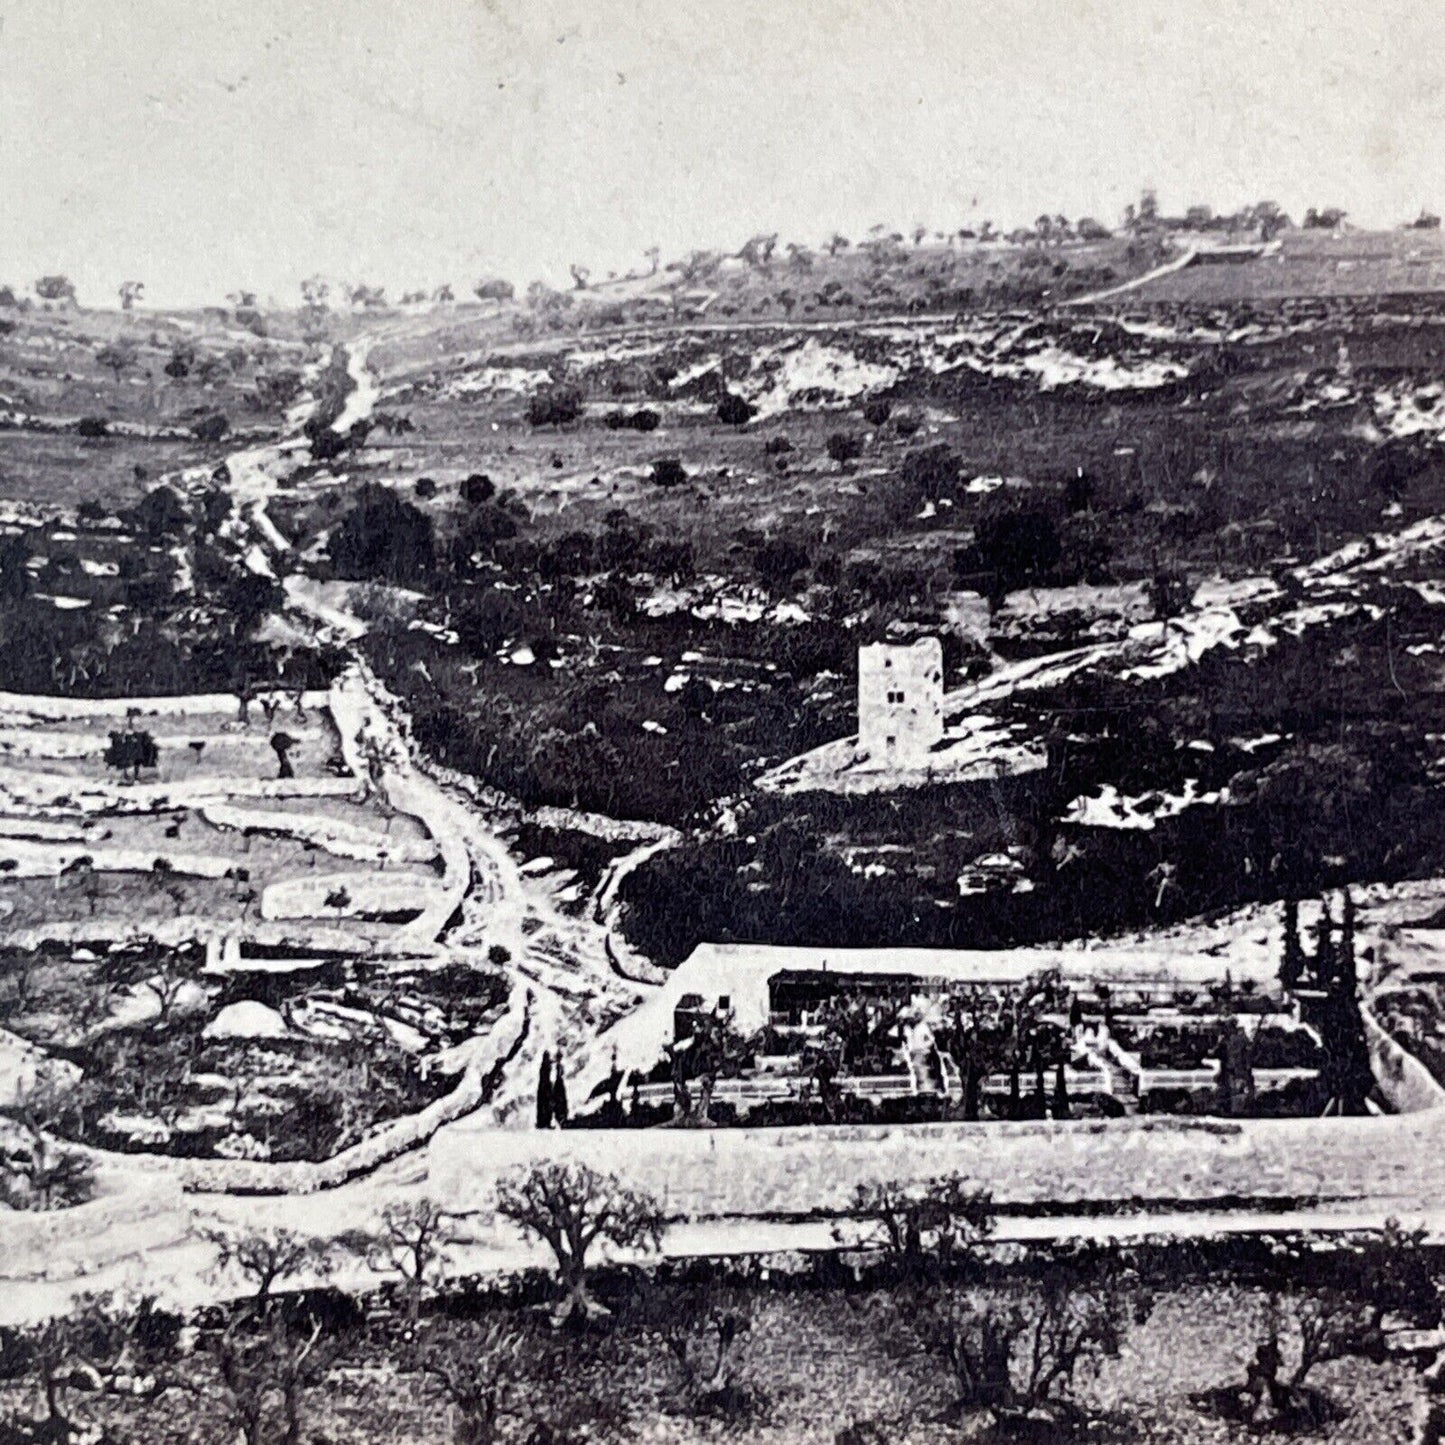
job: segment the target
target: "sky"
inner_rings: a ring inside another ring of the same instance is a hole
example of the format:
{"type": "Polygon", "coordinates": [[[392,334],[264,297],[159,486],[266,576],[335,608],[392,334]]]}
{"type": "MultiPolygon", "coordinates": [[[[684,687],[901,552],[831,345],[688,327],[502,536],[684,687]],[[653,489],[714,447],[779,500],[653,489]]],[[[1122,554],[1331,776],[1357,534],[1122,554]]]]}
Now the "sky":
{"type": "Polygon", "coordinates": [[[426,0],[0,0],[0,281],[24,287],[49,271],[71,275],[85,304],[110,304],[122,279],[144,280],[150,304],[218,303],[241,286],[288,303],[311,273],[407,289],[494,275],[564,281],[570,261],[625,271],[654,243],[669,257],[697,247],[735,247],[757,230],[815,244],[833,231],[1026,223],[1043,211],[1116,222],[1127,202],[1152,185],[1166,211],[1201,201],[1223,210],[1268,196],[1298,216],[1307,205],[1343,205],[1360,224],[1393,225],[1445,202],[1445,7],[1412,0],[952,0],[426,0]]]}

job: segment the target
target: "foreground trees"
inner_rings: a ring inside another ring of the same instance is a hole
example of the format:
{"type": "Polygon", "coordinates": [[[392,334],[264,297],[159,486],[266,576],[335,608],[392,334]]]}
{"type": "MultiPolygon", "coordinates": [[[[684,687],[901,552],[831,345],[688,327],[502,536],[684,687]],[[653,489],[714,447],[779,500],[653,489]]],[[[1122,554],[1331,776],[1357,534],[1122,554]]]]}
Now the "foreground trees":
{"type": "Polygon", "coordinates": [[[614,1175],[601,1175],[584,1164],[552,1163],[538,1165],[502,1180],[497,1189],[497,1212],[529,1236],[547,1244],[557,1261],[565,1294],[553,1316],[555,1321],[590,1318],[606,1311],[587,1291],[588,1254],[599,1241],[621,1249],[657,1250],[660,1246],[665,1221],[659,1204],[650,1196],[627,1187],[614,1175]]]}
{"type": "Polygon", "coordinates": [[[1079,1412],[1068,1396],[1079,1365],[1117,1356],[1130,1324],[1143,1323],[1152,1308],[1151,1296],[1137,1275],[1122,1264],[1117,1254],[1094,1248],[1063,1249],[1036,1272],[983,1287],[953,1284],[922,1293],[908,1305],[906,1330],[922,1349],[944,1363],[957,1394],[953,1409],[960,1415],[986,1409],[1000,1425],[1019,1426],[1031,1420],[1063,1433],[1082,1423],[1079,1412]]]}
{"type": "Polygon", "coordinates": [[[111,1295],[81,1295],[67,1315],[21,1329],[0,1329],[0,1365],[4,1378],[31,1387],[40,1409],[0,1413],[0,1438],[8,1442],[48,1441],[61,1442],[98,1436],[79,1400],[121,1397],[143,1402],[153,1401],[180,1383],[172,1368],[181,1319],[157,1309],[149,1299],[132,1309],[119,1308],[111,1295]]]}
{"type": "Polygon", "coordinates": [[[995,1222],[991,1193],[972,1187],[963,1176],[953,1173],[910,1188],[896,1183],[858,1185],[854,1195],[853,1213],[863,1226],[858,1242],[864,1247],[878,1250],[894,1279],[915,1283],[949,1276],[971,1251],[985,1242],[993,1231],[995,1222]]]}
{"type": "Polygon", "coordinates": [[[1270,1295],[1243,1385],[1229,1385],[1201,1395],[1199,1403],[1224,1417],[1283,1428],[1314,1427],[1332,1418],[1339,1403],[1306,1382],[1314,1371],[1330,1361],[1357,1358],[1381,1364],[1388,1356],[1387,1319],[1420,1329],[1437,1327],[1442,1318],[1441,1301],[1424,1246],[1424,1231],[1405,1231],[1392,1219],[1381,1230],[1367,1232],[1326,1248],[1306,1236],[1284,1246],[1287,1275],[1295,1282],[1270,1295]]]}

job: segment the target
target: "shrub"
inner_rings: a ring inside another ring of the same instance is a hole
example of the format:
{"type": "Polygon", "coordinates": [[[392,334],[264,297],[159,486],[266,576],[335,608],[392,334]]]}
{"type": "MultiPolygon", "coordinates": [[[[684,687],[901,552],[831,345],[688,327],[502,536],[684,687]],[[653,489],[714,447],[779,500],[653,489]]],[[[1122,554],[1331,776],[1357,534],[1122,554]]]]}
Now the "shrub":
{"type": "Polygon", "coordinates": [[[419,499],[426,500],[435,497],[438,489],[435,481],[429,477],[422,477],[417,479],[413,486],[414,495],[419,499]]]}
{"type": "Polygon", "coordinates": [[[793,451],[793,444],[787,436],[779,435],[767,439],[764,445],[764,453],[771,456],[787,454],[793,451]]]}
{"type": "Polygon", "coordinates": [[[568,383],[559,383],[540,390],[531,397],[527,409],[527,419],[532,426],[567,424],[577,420],[582,414],[584,399],[582,391],[578,386],[568,383]]]}
{"type": "Polygon", "coordinates": [[[461,485],[460,494],[463,501],[470,506],[478,506],[492,499],[497,491],[495,485],[488,475],[474,472],[468,476],[461,485]]]}
{"type": "Polygon", "coordinates": [[[217,444],[229,432],[229,421],[225,414],[220,412],[213,412],[199,419],[192,427],[192,432],[196,439],[204,444],[217,444]]]}
{"type": "Polygon", "coordinates": [[[880,427],[888,421],[891,415],[892,409],[891,403],[887,399],[878,398],[867,401],[863,408],[863,415],[865,419],[871,426],[880,427]]]}
{"type": "Polygon", "coordinates": [[[657,412],[649,408],[643,408],[634,412],[626,421],[626,425],[632,429],[641,433],[650,433],[658,428],[661,418],[657,412]]]}
{"type": "Polygon", "coordinates": [[[826,450],[829,457],[841,466],[856,459],[862,455],[863,448],[861,440],[852,433],[836,432],[829,435],[826,442],[826,450]]]}
{"type": "Polygon", "coordinates": [[[743,426],[751,419],[756,409],[744,398],[734,393],[729,392],[718,406],[717,411],[718,418],[723,424],[731,426],[743,426]]]}
{"type": "Polygon", "coordinates": [[[77,425],[77,432],[80,437],[88,439],[100,439],[108,436],[108,422],[103,418],[92,416],[87,416],[80,419],[77,425]]]}
{"type": "Polygon", "coordinates": [[[659,487],[669,488],[684,484],[690,477],[679,458],[664,458],[657,460],[654,464],[651,477],[652,482],[659,487]]]}

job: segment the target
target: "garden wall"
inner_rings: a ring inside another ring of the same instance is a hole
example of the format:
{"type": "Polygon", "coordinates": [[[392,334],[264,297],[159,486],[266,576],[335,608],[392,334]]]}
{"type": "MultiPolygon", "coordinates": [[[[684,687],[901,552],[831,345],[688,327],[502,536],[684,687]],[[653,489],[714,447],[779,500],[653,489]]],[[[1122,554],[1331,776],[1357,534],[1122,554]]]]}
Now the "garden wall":
{"type": "Polygon", "coordinates": [[[530,1008],[516,1008],[514,998],[468,1063],[455,1089],[415,1114],[392,1120],[362,1141],[324,1161],[288,1161],[210,1160],[185,1163],[184,1188],[192,1192],[255,1194],[306,1194],[337,1187],[363,1175],[389,1160],[427,1143],[441,1127],[476,1109],[490,1094],[500,1070],[523,1045],[530,1028],[530,1008]]]}

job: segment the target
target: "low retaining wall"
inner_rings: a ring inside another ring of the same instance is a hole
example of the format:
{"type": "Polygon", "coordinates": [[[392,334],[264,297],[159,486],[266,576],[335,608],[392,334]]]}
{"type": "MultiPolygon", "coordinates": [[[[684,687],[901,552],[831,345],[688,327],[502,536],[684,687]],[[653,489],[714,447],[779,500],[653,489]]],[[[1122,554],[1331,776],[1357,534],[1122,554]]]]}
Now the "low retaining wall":
{"type": "Polygon", "coordinates": [[[161,1178],[147,1182],[139,1191],[117,1196],[104,1196],[81,1206],[45,1212],[16,1211],[0,1214],[0,1257],[5,1277],[13,1280],[82,1277],[115,1264],[120,1259],[188,1239],[194,1226],[191,1212],[175,1179],[161,1178]]]}
{"type": "Polygon", "coordinates": [[[275,1195],[312,1193],[341,1186],[396,1157],[426,1144],[440,1128],[466,1115],[484,1103],[496,1085],[503,1067],[521,1048],[530,1030],[530,1010],[511,1007],[498,1021],[452,1091],[415,1114],[393,1120],[359,1143],[324,1161],[288,1161],[206,1160],[186,1164],[183,1173],[184,1187],[188,1192],[275,1195]]]}
{"type": "Polygon", "coordinates": [[[1400,1045],[1365,1007],[1362,1011],[1373,1070],[1382,1093],[1398,1113],[1413,1113],[1445,1107],[1445,1089],[1424,1064],[1400,1045]]]}

